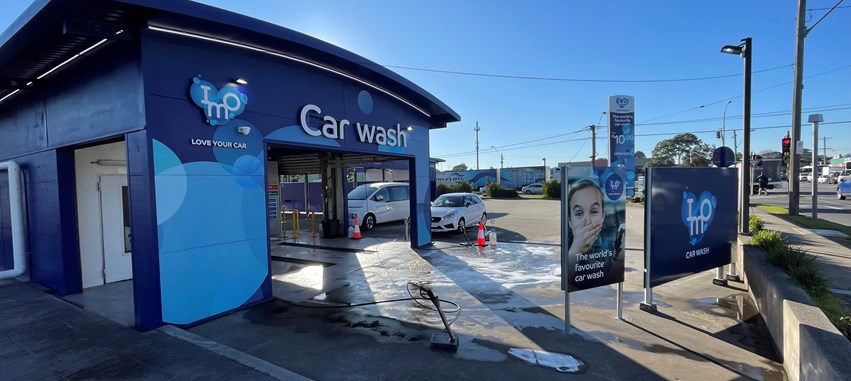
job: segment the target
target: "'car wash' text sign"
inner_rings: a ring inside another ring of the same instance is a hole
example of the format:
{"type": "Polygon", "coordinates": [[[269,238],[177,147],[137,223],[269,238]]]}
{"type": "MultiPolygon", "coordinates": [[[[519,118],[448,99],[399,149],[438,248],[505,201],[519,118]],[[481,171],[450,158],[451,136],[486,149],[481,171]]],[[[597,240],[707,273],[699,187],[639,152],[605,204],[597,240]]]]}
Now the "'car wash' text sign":
{"type": "Polygon", "coordinates": [[[649,212],[645,214],[645,223],[649,228],[649,236],[645,238],[645,260],[649,267],[650,286],[654,287],[687,276],[730,263],[732,241],[736,240],[736,214],[738,210],[736,193],[737,177],[736,168],[650,168],[647,177],[647,205],[649,212]]]}

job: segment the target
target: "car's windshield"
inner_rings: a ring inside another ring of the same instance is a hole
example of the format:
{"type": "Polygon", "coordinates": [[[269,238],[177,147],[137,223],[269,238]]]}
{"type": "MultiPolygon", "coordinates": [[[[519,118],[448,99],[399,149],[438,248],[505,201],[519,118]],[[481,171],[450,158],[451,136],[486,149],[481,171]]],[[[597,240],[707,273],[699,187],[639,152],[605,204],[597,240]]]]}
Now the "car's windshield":
{"type": "Polygon", "coordinates": [[[355,188],[348,193],[348,200],[364,200],[376,190],[379,188],[373,184],[364,184],[355,188]]]}
{"type": "Polygon", "coordinates": [[[460,196],[451,196],[443,195],[434,200],[433,206],[442,207],[459,207],[463,205],[463,198],[460,196]]]}

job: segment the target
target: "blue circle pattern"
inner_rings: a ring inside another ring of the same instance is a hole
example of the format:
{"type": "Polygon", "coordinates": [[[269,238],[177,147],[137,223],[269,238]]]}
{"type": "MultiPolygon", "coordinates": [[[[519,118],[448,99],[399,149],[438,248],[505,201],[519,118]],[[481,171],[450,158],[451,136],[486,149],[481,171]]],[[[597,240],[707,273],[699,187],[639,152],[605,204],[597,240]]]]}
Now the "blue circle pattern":
{"type": "Polygon", "coordinates": [[[358,95],[358,105],[361,112],[365,115],[369,115],[373,112],[374,106],[374,101],[370,93],[363,89],[358,95]]]}
{"type": "Polygon", "coordinates": [[[251,149],[228,149],[243,155],[222,154],[221,158],[228,162],[195,162],[180,164],[177,155],[165,145],[155,140],[154,160],[158,221],[159,255],[163,322],[186,324],[239,307],[251,299],[268,276],[267,240],[262,145],[248,144],[251,149]]]}

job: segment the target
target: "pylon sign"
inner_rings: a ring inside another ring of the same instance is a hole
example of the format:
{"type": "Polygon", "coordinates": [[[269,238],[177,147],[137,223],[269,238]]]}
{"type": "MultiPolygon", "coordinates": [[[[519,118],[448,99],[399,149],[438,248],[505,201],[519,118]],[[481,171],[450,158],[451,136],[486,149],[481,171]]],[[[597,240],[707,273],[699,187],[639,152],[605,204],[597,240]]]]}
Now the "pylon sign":
{"type": "Polygon", "coordinates": [[[624,282],[626,207],[624,169],[619,167],[568,167],[566,175],[562,170],[562,175],[567,185],[562,187],[562,288],[566,285],[569,292],[624,282]]]}
{"type": "Polygon", "coordinates": [[[609,122],[609,162],[611,167],[623,167],[625,171],[626,188],[626,196],[631,197],[635,195],[634,185],[636,176],[635,173],[635,140],[634,126],[635,114],[634,97],[626,95],[609,96],[609,106],[608,110],[609,122]]]}

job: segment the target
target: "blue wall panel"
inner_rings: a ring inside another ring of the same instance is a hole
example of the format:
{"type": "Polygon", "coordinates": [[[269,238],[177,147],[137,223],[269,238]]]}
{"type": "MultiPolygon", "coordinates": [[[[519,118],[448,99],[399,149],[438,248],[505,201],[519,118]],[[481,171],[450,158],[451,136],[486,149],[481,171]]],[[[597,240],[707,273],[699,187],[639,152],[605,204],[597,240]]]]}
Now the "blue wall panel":
{"type": "Polygon", "coordinates": [[[136,324],[145,329],[153,329],[162,325],[158,247],[156,229],[156,223],[151,146],[153,146],[145,130],[127,134],[126,139],[126,145],[128,164],[128,183],[130,200],[133,255],[134,308],[136,324]]]}
{"type": "Polygon", "coordinates": [[[411,159],[412,191],[417,217],[413,223],[413,245],[420,246],[431,242],[429,218],[428,119],[410,107],[376,90],[319,69],[234,48],[183,42],[159,36],[146,36],[143,43],[145,79],[147,126],[153,154],[156,218],[163,322],[188,324],[257,300],[271,298],[265,192],[265,142],[342,151],[369,152],[411,159]],[[189,95],[195,77],[198,81],[209,81],[211,94],[233,85],[247,102],[244,111],[232,120],[215,125],[208,123],[203,109],[189,95]],[[321,117],[309,119],[314,128],[321,128],[323,116],[350,120],[343,139],[310,136],[301,128],[299,113],[307,103],[321,107],[321,117]],[[406,136],[407,148],[358,141],[355,127],[356,122],[396,129],[397,122],[406,136]],[[239,87],[230,82],[237,76],[249,79],[249,85],[239,87]],[[247,136],[236,133],[240,126],[249,126],[252,132],[247,136]],[[238,146],[215,147],[216,141],[238,146]]]}
{"type": "Polygon", "coordinates": [[[141,76],[138,63],[138,47],[131,44],[121,43],[112,45],[108,44],[96,50],[93,55],[81,58],[42,81],[32,88],[23,91],[0,104],[0,161],[29,153],[107,138],[144,127],[141,76]]]}

